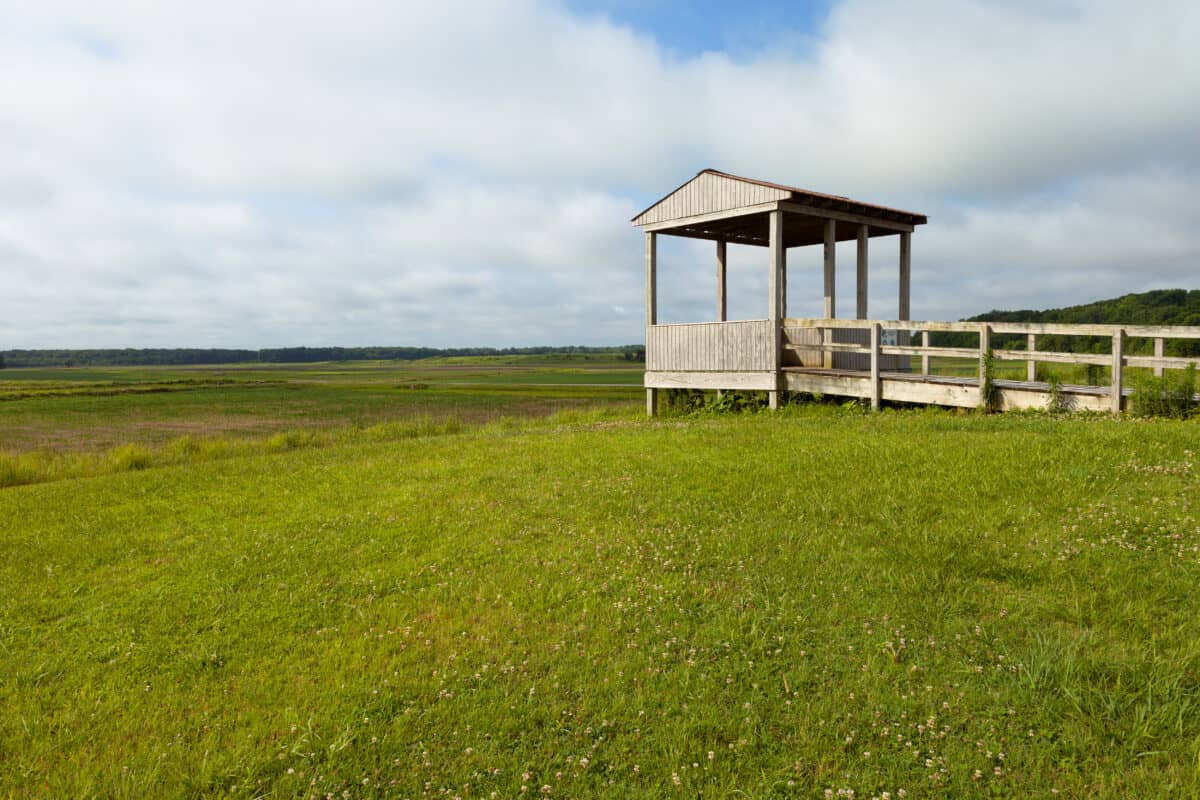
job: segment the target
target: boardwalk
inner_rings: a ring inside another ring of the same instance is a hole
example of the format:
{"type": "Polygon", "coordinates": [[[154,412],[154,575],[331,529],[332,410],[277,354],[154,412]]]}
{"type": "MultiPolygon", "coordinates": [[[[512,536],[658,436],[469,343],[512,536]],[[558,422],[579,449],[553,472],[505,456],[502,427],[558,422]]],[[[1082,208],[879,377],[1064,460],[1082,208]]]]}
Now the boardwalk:
{"type": "Polygon", "coordinates": [[[1200,341],[1200,327],[938,322],[887,320],[784,319],[776,330],[767,320],[652,326],[648,332],[646,387],[653,388],[747,389],[800,392],[869,400],[874,408],[886,401],[970,408],[988,404],[984,388],[989,360],[995,370],[1006,362],[1023,362],[1025,379],[993,378],[990,406],[998,410],[1043,409],[1055,404],[1065,409],[1121,412],[1131,394],[1126,378],[1128,368],[1147,370],[1160,377],[1166,372],[1200,365],[1200,358],[1165,356],[1169,341],[1200,341]],[[1106,385],[1053,384],[1038,380],[1038,364],[1095,366],[1105,377],[1106,385]],[[1038,349],[1039,337],[1106,339],[1108,352],[1069,352],[1038,349]],[[974,338],[973,346],[930,346],[931,333],[945,333],[974,338]],[[782,364],[773,369],[764,340],[779,335],[782,364]],[[992,342],[1002,337],[1019,337],[1026,349],[992,348],[992,342]],[[940,361],[974,374],[947,375],[930,368],[940,361]],[[1135,344],[1152,354],[1133,354],[1135,344]]]}

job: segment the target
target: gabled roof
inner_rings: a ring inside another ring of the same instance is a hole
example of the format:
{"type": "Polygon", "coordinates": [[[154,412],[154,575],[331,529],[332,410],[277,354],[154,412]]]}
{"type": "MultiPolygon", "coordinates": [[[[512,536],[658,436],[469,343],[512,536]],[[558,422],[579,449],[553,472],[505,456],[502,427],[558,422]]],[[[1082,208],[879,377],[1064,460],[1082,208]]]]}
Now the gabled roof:
{"type": "Polygon", "coordinates": [[[920,214],[858,201],[842,196],[821,193],[801,188],[738,176],[711,169],[703,169],[693,178],[633,218],[633,225],[646,225],[742,208],[778,201],[786,201],[806,206],[913,225],[926,224],[927,216],[920,214]]]}

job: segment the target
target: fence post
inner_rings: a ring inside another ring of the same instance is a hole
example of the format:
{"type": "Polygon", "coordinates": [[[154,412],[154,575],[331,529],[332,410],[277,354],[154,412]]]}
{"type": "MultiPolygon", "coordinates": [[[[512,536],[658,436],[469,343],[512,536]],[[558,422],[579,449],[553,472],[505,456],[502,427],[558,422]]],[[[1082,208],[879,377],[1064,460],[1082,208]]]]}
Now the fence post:
{"type": "MultiPolygon", "coordinates": [[[[1027,374],[1026,378],[1028,382],[1032,382],[1036,381],[1036,361],[1032,359],[1027,361],[1027,374]]],[[[1032,353],[1036,351],[1036,334],[1031,333],[1027,335],[1027,352],[1032,353]]]]}
{"type": "MultiPolygon", "coordinates": [[[[930,358],[928,352],[923,352],[921,356],[921,367],[923,375],[928,375],[929,373],[930,358]]],[[[930,343],[930,332],[924,329],[921,333],[921,343],[923,348],[928,348],[930,343]]]]}
{"type": "Polygon", "coordinates": [[[1113,414],[1119,415],[1121,411],[1123,382],[1123,366],[1124,358],[1123,354],[1124,330],[1119,328],[1113,333],[1112,352],[1112,372],[1111,399],[1111,409],[1113,414]]]}
{"type": "MultiPolygon", "coordinates": [[[[1164,337],[1156,337],[1154,341],[1154,358],[1164,358],[1164,337]]],[[[1164,373],[1164,368],[1160,365],[1158,365],[1153,368],[1153,373],[1155,377],[1162,377],[1164,373]]]]}
{"type": "Polygon", "coordinates": [[[981,323],[979,335],[979,361],[978,365],[979,401],[979,405],[984,405],[988,399],[984,396],[985,390],[985,385],[987,378],[987,354],[990,348],[990,326],[986,323],[981,323]]]}
{"type": "Polygon", "coordinates": [[[871,323],[870,334],[870,343],[871,353],[870,357],[871,405],[873,410],[879,410],[881,401],[880,362],[881,328],[879,322],[871,323]]]}

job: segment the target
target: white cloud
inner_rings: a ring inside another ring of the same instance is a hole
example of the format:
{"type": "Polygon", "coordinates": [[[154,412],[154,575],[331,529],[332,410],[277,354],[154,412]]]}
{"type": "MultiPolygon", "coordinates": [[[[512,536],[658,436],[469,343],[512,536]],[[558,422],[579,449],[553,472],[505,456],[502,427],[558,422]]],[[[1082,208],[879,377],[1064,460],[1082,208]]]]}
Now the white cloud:
{"type": "MultiPolygon", "coordinates": [[[[1196,183],[1200,168],[1200,10],[1194,4],[927,2],[839,2],[814,38],[786,30],[756,57],[710,53],[690,59],[662,49],[651,36],[552,2],[287,4],[276,2],[0,2],[0,261],[9,282],[0,305],[0,347],[411,343],[448,345],[635,341],[641,337],[641,237],[627,222],[639,206],[707,165],[931,213],[915,240],[914,314],[958,317],[996,306],[1060,304],[1193,280],[1200,252],[1196,183]]],[[[711,249],[685,242],[664,257],[663,317],[684,319],[711,313],[711,249]]],[[[736,256],[733,314],[760,317],[761,254],[751,251],[736,256]]],[[[880,275],[872,279],[872,309],[892,306],[894,253],[880,249],[880,275]]],[[[807,255],[796,253],[791,296],[799,307],[818,286],[807,255]]]]}

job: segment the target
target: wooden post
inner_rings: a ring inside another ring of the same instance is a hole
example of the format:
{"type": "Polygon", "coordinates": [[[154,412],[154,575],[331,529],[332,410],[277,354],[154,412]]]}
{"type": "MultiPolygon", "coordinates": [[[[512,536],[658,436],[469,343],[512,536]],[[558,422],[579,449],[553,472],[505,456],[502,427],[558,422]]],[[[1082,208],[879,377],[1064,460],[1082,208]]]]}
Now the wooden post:
{"type": "Polygon", "coordinates": [[[857,294],[856,319],[868,319],[868,236],[869,226],[861,223],[858,230],[857,243],[857,294]]]}
{"type": "MultiPolygon", "coordinates": [[[[646,319],[647,329],[656,324],[657,316],[656,271],[656,232],[646,232],[645,258],[646,280],[646,319]]],[[[646,404],[648,416],[655,416],[657,409],[657,389],[646,388],[646,404]]],[[[651,355],[649,349],[649,335],[647,338],[646,362],[651,364],[651,355]]]]}
{"type": "MultiPolygon", "coordinates": [[[[717,281],[717,322],[724,322],[727,318],[727,290],[726,286],[727,268],[727,242],[722,239],[716,241],[717,281]]],[[[716,394],[719,400],[723,394],[722,390],[717,389],[716,394]]]]}
{"type": "Polygon", "coordinates": [[[1112,380],[1110,392],[1111,396],[1111,409],[1113,414],[1119,415],[1121,411],[1123,386],[1123,373],[1124,357],[1123,353],[1124,339],[1124,329],[1117,329],[1113,336],[1112,349],[1112,380]]]}
{"type": "Polygon", "coordinates": [[[769,392],[769,407],[776,410],[779,406],[779,382],[781,359],[781,348],[782,290],[785,253],[783,238],[783,211],[775,210],[769,213],[769,242],[770,276],[769,285],[770,297],[768,318],[771,322],[772,350],[775,379],[775,389],[769,392]]]}
{"type": "MultiPolygon", "coordinates": [[[[1027,367],[1027,382],[1036,382],[1036,369],[1037,361],[1030,359],[1026,361],[1027,367]]],[[[1031,333],[1027,335],[1027,352],[1031,353],[1036,352],[1036,334],[1031,333]]]]}
{"type": "Polygon", "coordinates": [[[656,232],[646,232],[645,260],[646,278],[646,311],[647,327],[657,324],[656,262],[656,232]]]}
{"type": "Polygon", "coordinates": [[[979,381],[979,405],[982,406],[986,403],[986,399],[984,395],[985,385],[985,379],[987,377],[987,354],[990,348],[990,338],[991,330],[988,324],[982,323],[980,327],[979,342],[978,371],[979,381]]]}
{"type": "Polygon", "coordinates": [[[788,271],[787,252],[786,246],[782,250],[782,260],[780,276],[780,318],[784,320],[787,316],[787,275],[788,271]]]}
{"type": "MultiPolygon", "coordinates": [[[[1156,337],[1154,341],[1154,358],[1164,358],[1164,337],[1156,337]]],[[[1164,373],[1164,369],[1161,365],[1153,367],[1153,373],[1155,377],[1162,377],[1164,373]]]]}
{"type": "MultiPolygon", "coordinates": [[[[831,319],[836,317],[836,307],[835,303],[836,289],[836,220],[829,219],[824,222],[824,318],[831,319]]],[[[824,352],[823,357],[823,365],[827,370],[833,367],[833,352],[824,352]]],[[[822,344],[832,340],[832,329],[825,329],[821,331],[822,344]]]]}
{"type": "Polygon", "coordinates": [[[870,331],[870,376],[871,408],[879,411],[881,400],[880,358],[881,334],[881,326],[877,322],[871,324],[870,331]]]}
{"type": "Polygon", "coordinates": [[[727,243],[723,240],[717,240],[716,245],[717,275],[717,321],[726,321],[727,315],[727,291],[726,287],[727,265],[727,243]]]}
{"type": "MultiPolygon", "coordinates": [[[[906,321],[911,319],[910,305],[911,291],[911,232],[902,232],[899,237],[898,320],[906,321]]],[[[910,330],[898,330],[896,344],[902,346],[909,346],[911,342],[910,330]]],[[[903,363],[903,371],[907,372],[911,370],[911,359],[906,359],[902,362],[897,358],[897,368],[903,363]]]]}
{"type": "MultiPolygon", "coordinates": [[[[923,375],[929,375],[930,359],[928,352],[924,352],[921,356],[921,367],[923,375]]],[[[921,339],[922,347],[928,348],[930,343],[930,333],[927,329],[921,332],[921,339]]]]}

